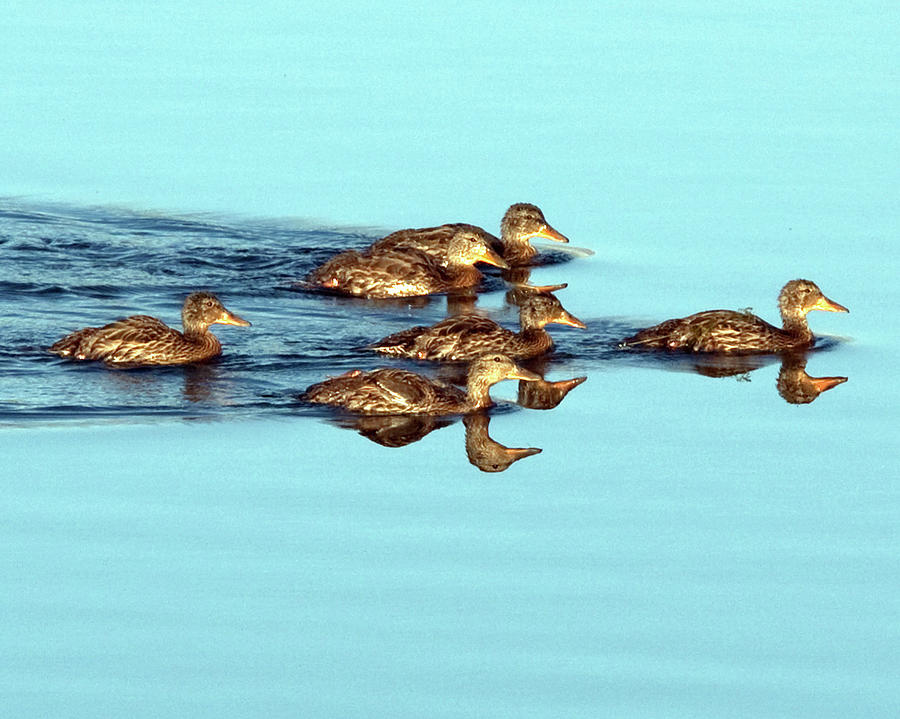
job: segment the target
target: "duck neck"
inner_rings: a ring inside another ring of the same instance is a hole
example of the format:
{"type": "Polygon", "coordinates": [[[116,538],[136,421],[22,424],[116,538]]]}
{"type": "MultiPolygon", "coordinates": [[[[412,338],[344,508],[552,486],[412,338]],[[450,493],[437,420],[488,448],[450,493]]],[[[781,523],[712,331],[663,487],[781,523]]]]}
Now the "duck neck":
{"type": "Polygon", "coordinates": [[[812,338],[812,334],[808,326],[806,315],[803,313],[782,311],[783,330],[792,336],[808,340],[812,338]]]}
{"type": "Polygon", "coordinates": [[[514,265],[526,263],[538,254],[537,250],[532,246],[527,238],[523,239],[518,234],[510,233],[502,233],[503,252],[503,256],[506,261],[514,265]]]}
{"type": "Polygon", "coordinates": [[[529,347],[533,347],[538,349],[542,352],[548,350],[554,345],[551,337],[544,327],[530,327],[524,328],[519,334],[519,338],[529,347]]]}
{"type": "Polygon", "coordinates": [[[470,373],[467,382],[467,401],[470,406],[474,408],[482,408],[490,406],[492,403],[489,392],[490,388],[494,383],[482,376],[470,373]]]}
{"type": "Polygon", "coordinates": [[[446,263],[444,268],[449,281],[455,285],[463,287],[476,284],[481,279],[481,273],[471,264],[463,262],[451,262],[446,263]]]}
{"type": "Polygon", "coordinates": [[[206,337],[213,337],[208,331],[209,326],[202,323],[197,323],[185,322],[183,319],[183,335],[188,339],[195,342],[199,342],[204,341],[206,337]]]}

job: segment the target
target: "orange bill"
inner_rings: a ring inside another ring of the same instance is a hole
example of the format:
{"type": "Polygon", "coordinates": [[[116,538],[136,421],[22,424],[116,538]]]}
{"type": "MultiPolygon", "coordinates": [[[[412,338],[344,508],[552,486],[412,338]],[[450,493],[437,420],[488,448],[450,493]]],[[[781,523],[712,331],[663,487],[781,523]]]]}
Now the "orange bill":
{"type": "Polygon", "coordinates": [[[531,456],[539,453],[543,450],[540,448],[505,448],[504,452],[507,456],[516,460],[529,456],[531,456]]]}
{"type": "Polygon", "coordinates": [[[831,300],[823,295],[812,307],[812,309],[833,312],[849,312],[849,309],[831,300]]]}
{"type": "Polygon", "coordinates": [[[490,248],[485,247],[483,251],[478,253],[478,260],[504,269],[509,269],[509,266],[502,257],[490,248]]]}
{"type": "Polygon", "coordinates": [[[525,283],[509,283],[515,288],[531,292],[543,294],[552,293],[567,288],[568,284],[564,283],[549,285],[532,285],[525,283]]]}
{"type": "Polygon", "coordinates": [[[570,326],[582,329],[586,329],[586,325],[570,313],[564,310],[560,314],[551,321],[552,323],[570,326]]]}
{"type": "Polygon", "coordinates": [[[581,376],[570,379],[551,382],[546,383],[555,389],[562,390],[567,392],[584,382],[588,378],[585,376],[581,376]]]}
{"type": "Polygon", "coordinates": [[[251,326],[250,322],[226,310],[223,313],[214,323],[241,326],[251,326]]]}
{"type": "Polygon", "coordinates": [[[540,237],[563,243],[569,243],[569,239],[549,225],[544,225],[534,236],[540,237]]]}
{"type": "Polygon", "coordinates": [[[821,393],[847,381],[848,377],[822,377],[818,378],[810,377],[809,380],[817,391],[821,393]]]}

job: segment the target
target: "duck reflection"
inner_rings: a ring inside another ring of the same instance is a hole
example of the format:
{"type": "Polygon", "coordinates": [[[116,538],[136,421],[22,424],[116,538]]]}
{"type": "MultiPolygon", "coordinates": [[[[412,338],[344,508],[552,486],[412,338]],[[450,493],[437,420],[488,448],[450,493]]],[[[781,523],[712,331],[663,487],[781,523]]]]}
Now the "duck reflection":
{"type": "Polygon", "coordinates": [[[522,406],[530,409],[547,410],[552,409],[559,405],[569,392],[586,380],[586,375],[566,380],[552,381],[541,380],[534,382],[519,382],[517,402],[522,406]]]}
{"type": "Polygon", "coordinates": [[[797,351],[778,354],[758,355],[719,355],[715,354],[701,355],[666,356],[664,364],[670,369],[677,370],[687,369],[701,375],[715,378],[734,377],[740,380],[749,381],[751,372],[780,360],[781,365],[776,383],[778,394],[789,404],[809,404],[825,392],[840,384],[847,382],[849,378],[840,376],[812,377],[806,371],[809,352],[797,351]]]}
{"type": "Polygon", "coordinates": [[[193,403],[215,401],[219,401],[223,398],[219,396],[221,392],[217,390],[218,371],[212,364],[203,364],[184,367],[184,376],[183,397],[189,402],[193,403]]]}
{"type": "Polygon", "coordinates": [[[465,426],[465,443],[466,453],[470,463],[484,472],[501,472],[506,470],[515,462],[526,457],[540,453],[543,449],[537,448],[513,448],[504,446],[490,437],[488,431],[490,416],[484,412],[478,412],[467,415],[462,419],[465,426]]]}
{"type": "Polygon", "coordinates": [[[386,447],[402,447],[420,440],[433,430],[450,425],[455,421],[453,417],[425,415],[353,415],[334,419],[334,423],[344,428],[354,430],[371,441],[386,447]]]}
{"type": "Polygon", "coordinates": [[[501,271],[501,276],[507,283],[509,287],[506,294],[506,300],[510,305],[519,306],[528,298],[536,294],[555,292],[567,288],[568,283],[564,283],[548,285],[534,285],[530,283],[531,267],[514,267],[501,271]]]}
{"type": "MultiPolygon", "coordinates": [[[[355,431],[362,436],[379,445],[390,448],[404,447],[420,440],[432,431],[451,425],[457,421],[457,417],[422,415],[347,415],[328,420],[338,426],[355,431]]],[[[518,460],[542,452],[540,448],[518,448],[508,447],[492,439],[488,432],[490,416],[487,412],[476,412],[463,416],[465,430],[465,449],[468,461],[483,472],[502,472],[518,460]]]]}
{"type": "Polygon", "coordinates": [[[779,395],[787,402],[791,404],[807,404],[812,402],[824,392],[849,380],[847,377],[836,376],[822,377],[811,377],[805,370],[807,359],[805,353],[792,353],[783,358],[776,385],[779,395]]]}

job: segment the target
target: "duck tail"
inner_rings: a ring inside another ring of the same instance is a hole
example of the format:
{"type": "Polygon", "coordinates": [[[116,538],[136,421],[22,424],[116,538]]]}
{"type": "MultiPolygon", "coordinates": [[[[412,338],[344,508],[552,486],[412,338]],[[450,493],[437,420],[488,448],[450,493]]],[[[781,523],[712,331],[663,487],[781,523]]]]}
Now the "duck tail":
{"type": "Polygon", "coordinates": [[[368,346],[367,348],[383,354],[412,357],[415,356],[415,347],[416,339],[428,328],[424,326],[417,326],[390,335],[368,346]]]}
{"type": "Polygon", "coordinates": [[[49,351],[63,357],[70,357],[78,354],[82,341],[95,332],[97,328],[86,328],[70,333],[56,342],[47,349],[49,351]]]}

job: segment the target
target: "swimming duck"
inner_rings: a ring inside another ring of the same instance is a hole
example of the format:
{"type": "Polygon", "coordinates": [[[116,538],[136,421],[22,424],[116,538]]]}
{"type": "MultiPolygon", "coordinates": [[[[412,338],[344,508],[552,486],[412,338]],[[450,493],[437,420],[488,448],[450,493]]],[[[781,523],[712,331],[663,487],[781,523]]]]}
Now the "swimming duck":
{"type": "Polygon", "coordinates": [[[484,262],[503,268],[507,267],[506,262],[489,246],[484,237],[464,227],[456,231],[448,243],[443,263],[423,252],[413,249],[385,249],[371,248],[363,252],[350,251],[339,254],[312,272],[308,280],[314,285],[352,295],[377,298],[419,296],[474,286],[480,282],[482,275],[473,265],[477,262],[484,262]]]}
{"type": "Polygon", "coordinates": [[[382,353],[421,359],[452,361],[470,360],[487,352],[500,352],[516,359],[530,358],[548,351],[553,347],[553,340],[544,328],[549,322],[585,329],[585,324],[564,309],[558,299],[552,294],[533,293],[524,299],[520,307],[520,319],[521,331],[517,333],[503,327],[489,318],[475,314],[465,314],[447,318],[429,327],[417,326],[391,335],[373,344],[371,348],[382,353]]]}
{"type": "Polygon", "coordinates": [[[344,407],[350,411],[365,414],[452,414],[467,413],[492,405],[489,388],[503,379],[517,379],[536,382],[540,376],[517,366],[507,355],[490,354],[479,358],[470,365],[467,376],[467,391],[463,392],[454,386],[402,369],[387,368],[367,372],[355,370],[310,386],[301,398],[311,402],[344,407]]]}
{"type": "Polygon", "coordinates": [[[171,328],[158,319],[145,315],[133,315],[98,328],[90,327],[73,332],[52,345],[49,350],[61,356],[81,360],[100,360],[109,365],[128,366],[153,365],[179,365],[205,361],[221,354],[221,342],[208,331],[210,325],[218,323],[241,326],[251,326],[249,322],[228,311],[214,295],[204,292],[194,292],[187,297],[182,308],[183,333],[171,328]]]}
{"type": "Polygon", "coordinates": [[[850,312],[847,308],[828,299],[813,281],[798,279],[789,282],[782,288],[778,300],[784,328],[775,327],[749,312],[722,310],[704,311],[684,318],[668,320],[660,324],[643,330],[623,341],[620,346],[635,346],[647,348],[701,352],[741,353],[756,352],[776,352],[807,347],[813,345],[814,337],[807,324],[806,315],[811,309],[835,312],[850,312]]]}
{"type": "Polygon", "coordinates": [[[416,249],[443,261],[449,240],[462,228],[484,237],[510,266],[530,264],[537,251],[528,241],[534,236],[565,243],[570,240],[550,226],[539,207],[526,203],[517,203],[509,207],[501,222],[501,235],[499,239],[477,226],[458,223],[426,228],[399,230],[375,242],[371,248],[380,250],[393,249],[416,249]]]}

